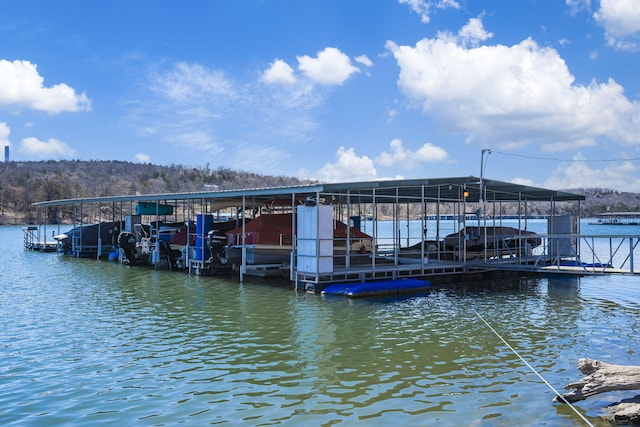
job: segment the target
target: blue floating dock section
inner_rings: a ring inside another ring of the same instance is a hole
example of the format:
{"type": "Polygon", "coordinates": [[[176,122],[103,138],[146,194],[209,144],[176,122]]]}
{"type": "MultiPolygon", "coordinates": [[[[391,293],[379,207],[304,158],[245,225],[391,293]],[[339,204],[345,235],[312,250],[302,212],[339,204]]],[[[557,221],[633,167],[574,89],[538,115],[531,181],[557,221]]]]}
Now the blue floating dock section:
{"type": "Polygon", "coordinates": [[[350,297],[357,297],[396,294],[422,291],[428,289],[430,285],[430,281],[411,278],[401,279],[359,283],[340,283],[327,286],[322,292],[322,294],[331,295],[342,295],[350,297]]]}

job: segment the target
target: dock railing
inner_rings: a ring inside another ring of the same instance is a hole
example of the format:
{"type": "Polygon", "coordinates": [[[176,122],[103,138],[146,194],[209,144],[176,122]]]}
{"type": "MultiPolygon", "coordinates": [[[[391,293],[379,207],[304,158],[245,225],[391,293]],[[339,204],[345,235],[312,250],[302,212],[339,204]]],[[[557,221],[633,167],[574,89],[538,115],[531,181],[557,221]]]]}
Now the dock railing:
{"type": "Polygon", "coordinates": [[[24,249],[28,250],[46,252],[52,252],[57,250],[58,246],[57,241],[46,241],[46,232],[37,226],[30,225],[23,228],[23,237],[24,249]]]}
{"type": "Polygon", "coordinates": [[[37,243],[39,240],[39,228],[35,226],[29,226],[23,228],[23,233],[24,249],[31,250],[35,250],[37,243]]]}
{"type": "MultiPolygon", "coordinates": [[[[638,255],[636,248],[640,242],[640,235],[586,235],[576,234],[574,235],[561,235],[560,238],[571,239],[577,242],[577,250],[578,254],[575,255],[576,266],[592,272],[617,272],[635,274],[635,270],[636,258],[638,255]]],[[[571,266],[569,262],[561,257],[557,257],[554,260],[558,266],[571,266]]],[[[553,238],[558,238],[558,236],[551,236],[546,240],[554,244],[553,238]]]]}
{"type": "Polygon", "coordinates": [[[419,247],[412,251],[400,247],[395,241],[379,239],[380,243],[376,247],[376,256],[400,263],[405,262],[407,257],[417,259],[446,261],[457,260],[465,262],[469,267],[476,268],[491,267],[496,269],[527,270],[556,270],[566,272],[637,274],[636,267],[640,261],[640,235],[564,234],[546,234],[524,235],[526,234],[502,235],[492,246],[482,251],[469,251],[463,244],[459,249],[447,250],[440,248],[424,252],[424,256],[420,258],[421,251],[419,247]]]}
{"type": "Polygon", "coordinates": [[[475,254],[474,264],[481,263],[499,265],[504,268],[509,266],[524,270],[543,268],[547,271],[553,269],[560,271],[582,271],[586,273],[617,273],[636,274],[635,267],[640,260],[640,252],[638,248],[640,241],[640,235],[563,234],[547,235],[539,234],[535,236],[541,239],[541,244],[532,248],[525,241],[528,236],[511,236],[519,242],[508,250],[497,255],[493,249],[489,249],[482,253],[475,254]]]}

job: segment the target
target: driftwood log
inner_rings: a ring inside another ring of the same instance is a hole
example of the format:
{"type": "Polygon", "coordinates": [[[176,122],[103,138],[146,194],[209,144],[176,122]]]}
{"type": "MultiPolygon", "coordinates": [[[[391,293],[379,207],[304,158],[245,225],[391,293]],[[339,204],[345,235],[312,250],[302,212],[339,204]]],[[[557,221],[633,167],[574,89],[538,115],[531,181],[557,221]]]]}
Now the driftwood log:
{"type": "MultiPolygon", "coordinates": [[[[578,369],[587,376],[576,382],[568,384],[565,388],[574,390],[553,399],[557,402],[567,402],[571,403],[586,399],[587,397],[606,392],[613,391],[636,390],[640,389],[640,366],[630,366],[616,365],[583,357],[578,363],[578,369]]],[[[610,405],[606,410],[614,420],[622,422],[640,423],[640,395],[610,405]]]]}

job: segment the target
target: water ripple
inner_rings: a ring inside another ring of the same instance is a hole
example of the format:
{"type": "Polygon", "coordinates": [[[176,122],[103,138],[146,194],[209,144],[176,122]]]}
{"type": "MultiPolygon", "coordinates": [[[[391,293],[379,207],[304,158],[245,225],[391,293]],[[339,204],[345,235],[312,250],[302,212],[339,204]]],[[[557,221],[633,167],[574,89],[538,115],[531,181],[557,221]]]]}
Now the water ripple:
{"type": "MultiPolygon", "coordinates": [[[[619,277],[614,282],[590,277],[569,282],[545,278],[520,280],[460,282],[436,288],[422,295],[399,298],[352,300],[294,293],[289,284],[255,281],[240,285],[235,278],[195,277],[171,272],[25,252],[17,245],[0,271],[16,279],[3,284],[0,301],[0,421],[4,425],[109,425],[126,422],[141,425],[349,425],[386,426],[391,424],[455,426],[460,425],[581,425],[570,412],[551,403],[552,393],[478,318],[478,312],[541,373],[558,388],[580,377],[575,365],[580,357],[593,356],[617,363],[638,364],[640,306],[633,281],[619,277]]],[[[13,230],[0,230],[4,242],[20,236],[13,230]]],[[[584,402],[585,411],[595,416],[598,408],[584,402]]]]}

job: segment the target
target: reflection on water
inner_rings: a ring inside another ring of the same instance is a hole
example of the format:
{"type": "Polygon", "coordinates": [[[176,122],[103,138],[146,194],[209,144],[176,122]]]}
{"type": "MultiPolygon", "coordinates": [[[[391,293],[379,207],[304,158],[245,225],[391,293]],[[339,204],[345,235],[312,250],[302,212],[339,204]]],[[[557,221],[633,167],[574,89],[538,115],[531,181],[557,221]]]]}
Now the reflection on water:
{"type": "MultiPolygon", "coordinates": [[[[578,278],[557,277],[451,283],[419,295],[355,300],[294,292],[288,283],[254,281],[240,285],[235,278],[202,277],[22,251],[19,228],[0,228],[0,237],[10,245],[0,269],[5,277],[0,296],[0,421],[4,425],[72,425],[132,423],[144,425],[203,424],[250,425],[452,425],[581,425],[580,420],[565,406],[552,403],[553,393],[477,318],[479,313],[557,389],[578,379],[577,359],[588,356],[622,364],[638,364],[638,316],[640,312],[634,277],[578,278]]],[[[605,396],[576,404],[588,417],[596,417],[609,397],[605,396]]]]}

